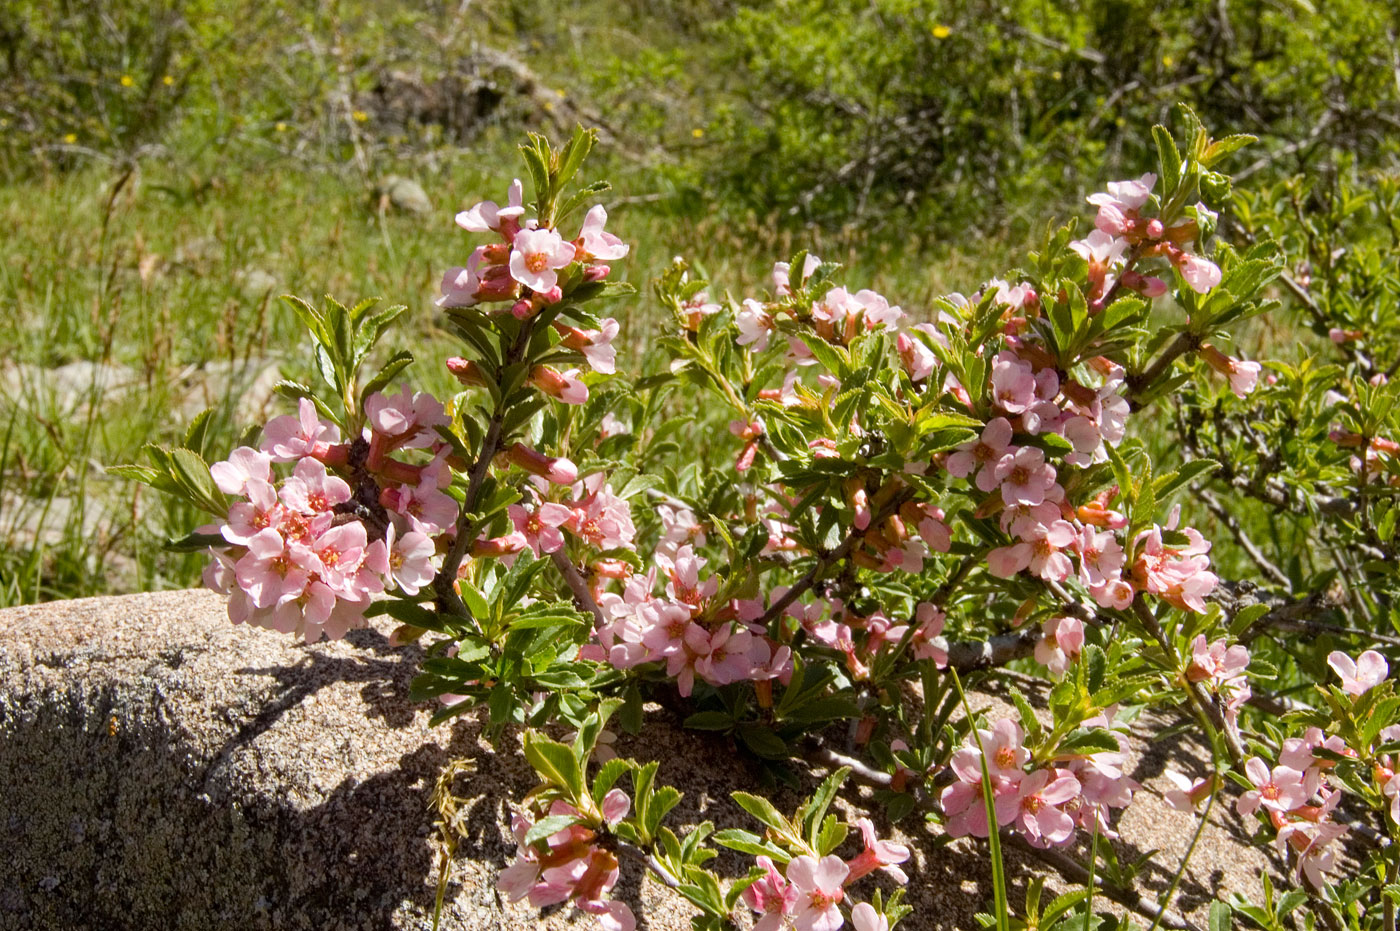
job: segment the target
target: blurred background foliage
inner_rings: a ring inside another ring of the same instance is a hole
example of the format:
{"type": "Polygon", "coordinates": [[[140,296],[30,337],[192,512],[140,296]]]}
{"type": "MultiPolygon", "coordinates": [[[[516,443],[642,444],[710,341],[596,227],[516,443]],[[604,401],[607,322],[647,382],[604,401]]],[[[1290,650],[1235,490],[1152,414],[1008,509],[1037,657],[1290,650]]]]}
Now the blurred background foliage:
{"type": "MultiPolygon", "coordinates": [[[[1087,216],[1082,197],[1112,179],[1139,174],[1153,162],[1149,127],[1186,100],[1216,133],[1252,132],[1261,138],[1233,168],[1248,199],[1220,227],[1224,236],[1275,235],[1307,266],[1349,268],[1323,251],[1342,225],[1353,253],[1394,256],[1393,211],[1375,208],[1372,191],[1400,167],[1400,8],[1388,0],[1083,1],[971,0],[582,0],[544,4],[519,0],[306,0],[7,0],[0,21],[0,217],[8,239],[0,274],[7,324],[0,332],[0,603],[194,583],[200,561],[161,552],[156,543],[191,519],[105,475],[104,464],[133,460],[142,442],[171,438],[199,408],[215,406],[225,438],[271,413],[270,383],[305,371],[297,328],[277,295],[383,296],[413,309],[404,340],[428,362],[444,354],[432,301],[442,269],[465,258],[452,213],[484,197],[498,197],[518,169],[513,147],[527,128],[559,137],[577,122],[600,129],[595,172],[614,181],[610,226],[636,245],[624,273],[643,295],[620,315],[625,369],[648,370],[647,346],[662,322],[644,284],[680,252],[739,293],[800,245],[852,267],[852,283],[879,289],[919,317],[943,290],[970,291],[1016,262],[1051,220],[1087,216]]],[[[1247,355],[1332,353],[1320,321],[1294,306],[1252,328],[1241,346],[1247,355]]],[[[1382,277],[1371,276],[1366,302],[1341,295],[1359,321],[1400,318],[1382,277]]],[[[701,445],[727,443],[722,423],[692,427],[701,445]]],[[[415,376],[427,387],[447,387],[435,364],[415,376]]]]}

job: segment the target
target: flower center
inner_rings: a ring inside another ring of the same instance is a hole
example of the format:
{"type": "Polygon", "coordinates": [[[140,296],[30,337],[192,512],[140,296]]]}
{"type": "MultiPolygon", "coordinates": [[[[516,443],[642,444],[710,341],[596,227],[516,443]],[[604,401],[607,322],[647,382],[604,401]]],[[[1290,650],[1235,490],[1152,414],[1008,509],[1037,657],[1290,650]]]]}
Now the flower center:
{"type": "Polygon", "coordinates": [[[329,503],[324,493],[320,492],[315,492],[307,496],[307,501],[310,508],[315,511],[323,511],[329,508],[329,503]]]}
{"type": "Polygon", "coordinates": [[[1036,814],[1043,808],[1045,804],[1042,798],[1038,794],[1029,796],[1022,800],[1022,808],[1030,814],[1036,814]]]}
{"type": "Polygon", "coordinates": [[[1271,783],[1261,788],[1260,792],[1262,797],[1271,801],[1280,799],[1281,791],[1275,784],[1271,783]]]}
{"type": "Polygon", "coordinates": [[[1011,471],[1009,477],[1009,482],[1014,485],[1021,486],[1025,485],[1029,482],[1030,476],[1029,470],[1023,466],[1016,466],[1011,471]]]}
{"type": "Polygon", "coordinates": [[[319,557],[323,565],[329,568],[333,568],[339,563],[341,556],[340,550],[332,546],[321,551],[319,557]]]}
{"type": "Polygon", "coordinates": [[[999,768],[1008,769],[1014,766],[1015,760],[1015,752],[1011,747],[1003,746],[996,751],[994,755],[994,762],[999,768]]]}
{"type": "Polygon", "coordinates": [[[545,270],[548,264],[548,256],[544,253],[531,253],[526,255],[525,260],[525,265],[528,270],[533,273],[539,273],[545,270]]]}
{"type": "Polygon", "coordinates": [[[996,452],[993,448],[983,442],[978,442],[975,446],[972,452],[974,459],[980,462],[988,462],[995,458],[996,452]]]}

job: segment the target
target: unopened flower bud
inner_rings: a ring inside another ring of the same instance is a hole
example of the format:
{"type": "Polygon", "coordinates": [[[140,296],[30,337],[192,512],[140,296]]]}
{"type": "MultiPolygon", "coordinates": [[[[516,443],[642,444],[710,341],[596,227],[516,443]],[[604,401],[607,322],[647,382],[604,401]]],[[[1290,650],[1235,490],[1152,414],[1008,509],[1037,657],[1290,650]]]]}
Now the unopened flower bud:
{"type": "Polygon", "coordinates": [[[542,477],[555,484],[570,485],[577,481],[577,468],[568,458],[549,457],[517,441],[505,454],[508,461],[530,473],[542,477]]]}

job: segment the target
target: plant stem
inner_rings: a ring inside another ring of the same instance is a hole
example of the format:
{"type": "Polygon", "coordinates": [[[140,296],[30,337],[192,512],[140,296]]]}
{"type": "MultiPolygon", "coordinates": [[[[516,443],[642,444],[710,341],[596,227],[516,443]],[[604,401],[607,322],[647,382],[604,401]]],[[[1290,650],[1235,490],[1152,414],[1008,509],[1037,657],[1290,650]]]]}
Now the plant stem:
{"type": "MultiPolygon", "coordinates": [[[[507,410],[505,396],[503,392],[500,401],[491,416],[479,455],[470,472],[468,488],[456,523],[454,540],[433,583],[438,613],[470,618],[470,613],[455,588],[459,570],[475,535],[476,525],[475,513],[481,488],[489,471],[492,460],[499,451],[502,429],[507,410]]],[[[528,345],[536,318],[531,318],[523,323],[507,353],[499,372],[519,362],[528,345]]]]}
{"type": "Polygon", "coordinates": [[[1207,823],[1210,814],[1220,790],[1218,786],[1219,780],[1217,775],[1217,789],[1210,794],[1196,829],[1183,856],[1182,860],[1167,890],[1162,897],[1160,907],[1149,931],[1155,931],[1160,926],[1164,914],[1166,913],[1186,868],[1207,823]]]}
{"type": "MultiPolygon", "coordinates": [[[[992,868],[997,927],[999,931],[1009,931],[1009,910],[1000,840],[1000,831],[996,813],[993,789],[984,751],[979,755],[983,800],[988,827],[988,838],[992,868]]],[[[963,707],[974,742],[981,746],[974,719],[957,671],[951,670],[953,683],[963,707]]]]}

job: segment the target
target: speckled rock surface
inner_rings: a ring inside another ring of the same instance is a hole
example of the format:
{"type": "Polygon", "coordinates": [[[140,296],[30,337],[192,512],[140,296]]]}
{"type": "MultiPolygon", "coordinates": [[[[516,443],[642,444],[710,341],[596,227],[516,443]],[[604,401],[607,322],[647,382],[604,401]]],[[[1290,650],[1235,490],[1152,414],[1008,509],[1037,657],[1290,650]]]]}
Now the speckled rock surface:
{"type": "MultiPolygon", "coordinates": [[[[430,928],[436,880],[429,792],[448,760],[467,757],[474,768],[456,787],[469,800],[469,836],[459,847],[443,918],[443,928],[488,929],[596,927],[591,918],[504,904],[493,890],[494,877],[513,852],[506,806],[535,782],[518,753],[490,749],[470,718],[429,730],[427,709],[408,702],[407,689],[419,658],[415,648],[390,649],[382,630],[357,631],[347,641],[306,646],[287,637],[229,625],[219,597],[196,591],[65,602],[0,611],[0,834],[10,863],[0,890],[0,929],[430,928]]],[[[675,816],[681,825],[709,818],[721,826],[756,826],[726,798],[729,790],[758,787],[757,774],[720,741],[681,731],[661,715],[638,736],[619,739],[620,753],[663,762],[659,776],[687,793],[675,816]]],[[[941,846],[934,832],[906,822],[907,840],[917,848],[908,897],[920,909],[906,928],[970,928],[991,897],[985,858],[961,842],[941,846]]],[[[1138,745],[1133,755],[1134,776],[1146,786],[1122,819],[1119,858],[1125,862],[1154,847],[1163,851],[1144,875],[1148,890],[1164,888],[1195,827],[1194,818],[1161,805],[1162,769],[1170,755],[1188,773],[1198,752],[1186,737],[1138,745]]],[[[1259,875],[1281,867],[1265,853],[1229,840],[1238,823],[1229,806],[1218,805],[1179,890],[1178,908],[1202,925],[1210,899],[1234,890],[1257,895],[1259,875]]],[[[625,865],[618,892],[654,931],[683,931],[693,911],[683,900],[625,865]]],[[[1028,878],[1045,867],[1023,853],[1007,854],[1015,904],[1028,878]]],[[[720,869],[739,870],[739,860],[720,857],[720,869]]],[[[779,792],[775,801],[790,805],[798,796],[779,792]]]]}

